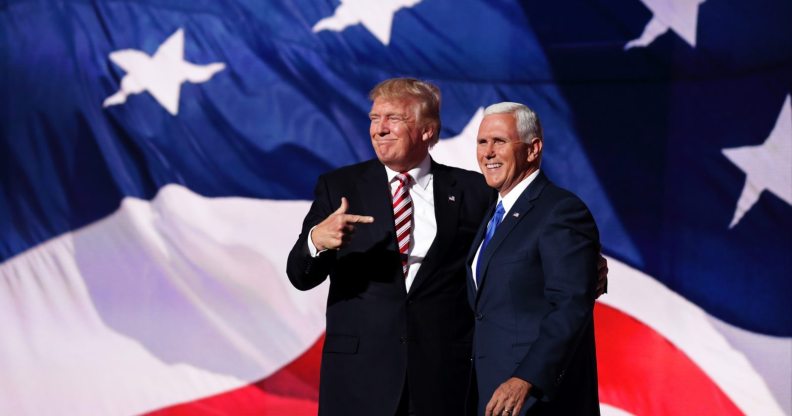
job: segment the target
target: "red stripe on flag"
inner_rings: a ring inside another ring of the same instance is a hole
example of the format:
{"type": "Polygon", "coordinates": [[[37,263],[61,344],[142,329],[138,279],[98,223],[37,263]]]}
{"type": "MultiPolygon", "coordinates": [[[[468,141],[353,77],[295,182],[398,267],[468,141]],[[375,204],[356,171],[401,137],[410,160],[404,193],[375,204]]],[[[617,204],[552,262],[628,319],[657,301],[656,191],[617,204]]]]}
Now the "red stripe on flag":
{"type": "Polygon", "coordinates": [[[595,325],[600,401],[637,415],[741,415],[742,413],[724,392],[692,361],[672,343],[648,326],[612,307],[597,303],[595,311],[595,325]]]}
{"type": "Polygon", "coordinates": [[[208,416],[231,415],[273,415],[312,416],[318,413],[318,396],[319,374],[324,334],[313,346],[302,355],[269,377],[253,384],[227,392],[190,402],[176,405],[148,413],[153,416],[208,416]]]}
{"type": "MultiPolygon", "coordinates": [[[[598,303],[596,307],[595,322],[599,380],[599,395],[602,402],[637,415],[683,415],[698,414],[741,415],[740,410],[704,372],[680,350],[658,333],[646,325],[614,308],[598,303]]],[[[307,416],[316,414],[318,410],[319,369],[324,335],[312,347],[294,361],[264,380],[235,390],[198,400],[173,406],[149,413],[154,416],[205,416],[250,414],[307,416]]]]}

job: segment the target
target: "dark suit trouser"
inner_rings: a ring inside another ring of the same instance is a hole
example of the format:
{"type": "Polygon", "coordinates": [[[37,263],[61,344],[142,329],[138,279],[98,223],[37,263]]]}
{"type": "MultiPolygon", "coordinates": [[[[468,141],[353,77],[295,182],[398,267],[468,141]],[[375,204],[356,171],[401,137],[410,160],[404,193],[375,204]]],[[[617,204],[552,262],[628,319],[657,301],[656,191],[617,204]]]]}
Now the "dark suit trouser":
{"type": "Polygon", "coordinates": [[[416,413],[414,409],[414,405],[410,397],[408,385],[406,378],[405,383],[403,387],[402,393],[399,405],[396,412],[396,416],[416,416],[416,413]]]}

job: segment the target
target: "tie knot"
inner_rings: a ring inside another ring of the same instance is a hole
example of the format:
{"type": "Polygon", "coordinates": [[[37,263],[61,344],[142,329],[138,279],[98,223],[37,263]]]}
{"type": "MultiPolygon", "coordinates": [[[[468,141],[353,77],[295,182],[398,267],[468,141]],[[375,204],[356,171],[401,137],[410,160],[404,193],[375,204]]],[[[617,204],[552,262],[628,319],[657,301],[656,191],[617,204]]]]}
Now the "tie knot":
{"type": "Polygon", "coordinates": [[[496,227],[499,223],[500,223],[505,213],[504,206],[503,208],[502,202],[499,201],[496,207],[496,210],[493,216],[493,223],[494,221],[496,227]]]}
{"type": "Polygon", "coordinates": [[[406,172],[402,172],[396,175],[396,179],[404,186],[406,186],[410,185],[412,181],[412,177],[406,172]]]}

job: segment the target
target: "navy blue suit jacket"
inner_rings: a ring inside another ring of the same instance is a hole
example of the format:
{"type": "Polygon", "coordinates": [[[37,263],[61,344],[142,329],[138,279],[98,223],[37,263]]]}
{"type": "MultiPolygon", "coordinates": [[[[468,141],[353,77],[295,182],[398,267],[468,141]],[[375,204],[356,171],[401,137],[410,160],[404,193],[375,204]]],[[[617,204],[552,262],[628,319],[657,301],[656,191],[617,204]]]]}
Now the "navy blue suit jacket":
{"type": "Polygon", "coordinates": [[[482,264],[479,289],[474,286],[470,267],[481,242],[493,208],[480,228],[468,256],[468,296],[475,315],[474,350],[474,363],[481,413],[497,387],[512,376],[526,380],[534,386],[528,402],[530,409],[523,408],[522,414],[561,415],[599,415],[595,350],[592,318],[596,286],[599,237],[593,217],[583,202],[573,194],[554,185],[540,172],[507,213],[479,260],[482,264]]]}

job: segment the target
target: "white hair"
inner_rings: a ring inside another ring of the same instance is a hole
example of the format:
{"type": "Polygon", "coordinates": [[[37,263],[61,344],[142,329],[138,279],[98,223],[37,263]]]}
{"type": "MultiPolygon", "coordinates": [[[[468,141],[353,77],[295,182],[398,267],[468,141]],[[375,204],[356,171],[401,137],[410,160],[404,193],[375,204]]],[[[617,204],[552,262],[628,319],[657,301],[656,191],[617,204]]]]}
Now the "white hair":
{"type": "Polygon", "coordinates": [[[543,140],[543,136],[542,127],[539,118],[533,110],[523,104],[512,102],[500,102],[487,107],[484,112],[484,116],[495,114],[512,114],[515,119],[517,132],[521,141],[525,143],[529,143],[533,136],[543,140]]]}

